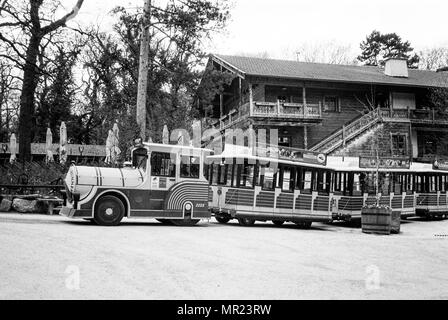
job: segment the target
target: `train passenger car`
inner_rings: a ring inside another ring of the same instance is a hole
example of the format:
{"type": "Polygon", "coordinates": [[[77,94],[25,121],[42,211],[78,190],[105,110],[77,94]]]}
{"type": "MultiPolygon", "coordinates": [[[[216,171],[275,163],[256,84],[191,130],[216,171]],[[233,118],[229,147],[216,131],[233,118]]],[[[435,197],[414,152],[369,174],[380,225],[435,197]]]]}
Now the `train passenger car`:
{"type": "Polygon", "coordinates": [[[140,143],[132,149],[132,165],[124,168],[107,168],[76,166],[71,166],[65,178],[66,194],[65,204],[59,214],[72,218],[91,220],[100,225],[113,226],[118,225],[124,217],[131,218],[154,218],[164,223],[171,223],[177,225],[194,225],[202,219],[210,219],[210,213],[208,209],[208,183],[203,174],[206,156],[210,155],[211,150],[190,147],[186,146],[149,143],[140,143]]]}
{"type": "Polygon", "coordinates": [[[361,210],[363,206],[375,204],[378,196],[380,205],[389,206],[394,211],[400,211],[403,219],[417,215],[431,218],[438,217],[447,217],[448,211],[448,172],[444,171],[438,166],[425,163],[412,162],[404,159],[384,159],[380,160],[383,164],[379,169],[378,191],[375,185],[376,173],[374,168],[376,160],[367,158],[349,157],[328,157],[328,166],[334,170],[332,181],[332,187],[334,203],[334,213],[338,215],[340,220],[348,220],[361,219],[361,210]],[[360,164],[374,161],[369,167],[360,164]]]}
{"type": "Polygon", "coordinates": [[[232,219],[236,218],[241,225],[252,225],[257,221],[271,221],[279,226],[288,220],[303,228],[309,228],[313,222],[328,222],[332,221],[330,185],[332,172],[325,167],[326,155],[296,149],[287,150],[283,149],[274,157],[270,156],[262,157],[252,155],[254,151],[248,148],[226,145],[224,152],[220,155],[208,157],[209,163],[208,177],[210,182],[209,206],[218,222],[225,223],[232,219]]]}
{"type": "Polygon", "coordinates": [[[435,218],[448,218],[448,166],[446,161],[436,160],[433,165],[425,164],[425,168],[419,172],[416,172],[414,176],[416,195],[417,193],[416,202],[416,214],[419,216],[423,216],[430,219],[435,218]]]}
{"type": "Polygon", "coordinates": [[[409,160],[405,159],[381,159],[382,164],[378,170],[378,186],[376,183],[377,176],[376,169],[376,159],[371,158],[347,157],[328,157],[328,166],[334,170],[332,180],[333,204],[332,206],[333,214],[337,216],[337,220],[346,220],[344,221],[360,220],[362,207],[376,204],[378,199],[379,205],[388,206],[394,211],[400,211],[402,217],[407,218],[415,215],[415,201],[416,195],[414,189],[414,171],[423,169],[420,164],[411,164],[409,160]]]}

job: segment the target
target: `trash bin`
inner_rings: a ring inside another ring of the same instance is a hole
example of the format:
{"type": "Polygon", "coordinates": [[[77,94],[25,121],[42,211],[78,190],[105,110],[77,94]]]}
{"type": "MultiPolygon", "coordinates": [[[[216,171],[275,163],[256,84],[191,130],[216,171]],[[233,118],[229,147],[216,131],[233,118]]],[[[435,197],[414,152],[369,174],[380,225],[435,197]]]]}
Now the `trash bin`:
{"type": "Polygon", "coordinates": [[[374,234],[388,235],[392,233],[398,234],[400,231],[401,211],[392,211],[392,209],[388,207],[374,207],[364,207],[362,210],[361,217],[362,231],[363,233],[374,234]]]}

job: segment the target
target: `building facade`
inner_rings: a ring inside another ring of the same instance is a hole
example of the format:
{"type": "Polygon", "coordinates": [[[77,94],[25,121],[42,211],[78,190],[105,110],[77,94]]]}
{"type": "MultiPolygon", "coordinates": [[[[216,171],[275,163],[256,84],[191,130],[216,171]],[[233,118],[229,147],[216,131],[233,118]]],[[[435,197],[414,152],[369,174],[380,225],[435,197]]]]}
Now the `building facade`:
{"type": "Polygon", "coordinates": [[[378,150],[379,156],[393,156],[408,157],[414,160],[428,162],[439,156],[448,156],[448,108],[435,108],[429,97],[438,90],[448,90],[448,71],[439,72],[408,69],[405,60],[393,59],[386,61],[385,67],[335,65],[233,56],[211,55],[208,64],[208,70],[214,69],[232,73],[234,77],[230,84],[226,85],[222,94],[216,96],[211,106],[203,106],[203,109],[211,110],[206,116],[213,118],[212,126],[223,133],[228,129],[252,129],[256,132],[260,129],[278,129],[278,145],[322,152],[332,155],[359,156],[375,156],[378,150]]]}

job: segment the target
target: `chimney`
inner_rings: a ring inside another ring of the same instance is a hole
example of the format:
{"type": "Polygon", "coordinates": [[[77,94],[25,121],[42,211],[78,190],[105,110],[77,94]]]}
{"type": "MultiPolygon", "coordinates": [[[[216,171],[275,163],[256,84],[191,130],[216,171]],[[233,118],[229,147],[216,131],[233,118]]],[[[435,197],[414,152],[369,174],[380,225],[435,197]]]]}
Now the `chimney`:
{"type": "Polygon", "coordinates": [[[407,78],[408,76],[408,72],[407,61],[406,59],[398,58],[390,58],[385,61],[385,68],[384,73],[389,76],[394,77],[400,77],[407,78]]]}

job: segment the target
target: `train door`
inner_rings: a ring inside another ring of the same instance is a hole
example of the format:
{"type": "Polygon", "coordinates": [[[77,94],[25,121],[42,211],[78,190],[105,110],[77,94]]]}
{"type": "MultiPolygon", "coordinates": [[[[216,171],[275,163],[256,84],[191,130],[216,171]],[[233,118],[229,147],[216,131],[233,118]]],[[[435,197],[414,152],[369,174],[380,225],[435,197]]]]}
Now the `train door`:
{"type": "Polygon", "coordinates": [[[366,187],[365,185],[368,179],[368,173],[352,172],[335,172],[333,179],[333,186],[332,188],[337,206],[337,215],[344,220],[349,220],[361,218],[361,210],[365,200],[364,194],[366,187]]]}
{"type": "Polygon", "coordinates": [[[294,189],[296,181],[296,166],[284,165],[283,164],[279,166],[278,174],[276,179],[275,198],[275,209],[273,212],[273,219],[274,223],[279,224],[282,219],[290,220],[293,216],[294,204],[294,189]]]}
{"type": "Polygon", "coordinates": [[[177,177],[179,177],[178,154],[168,152],[152,151],[150,155],[150,184],[149,207],[150,210],[163,210],[166,197],[168,191],[177,181],[177,177]]]}
{"type": "Polygon", "coordinates": [[[279,177],[278,173],[279,169],[278,163],[274,162],[267,163],[257,163],[257,175],[255,191],[255,199],[254,210],[257,216],[262,220],[269,220],[273,218],[274,212],[276,196],[276,191],[279,177]]]}

